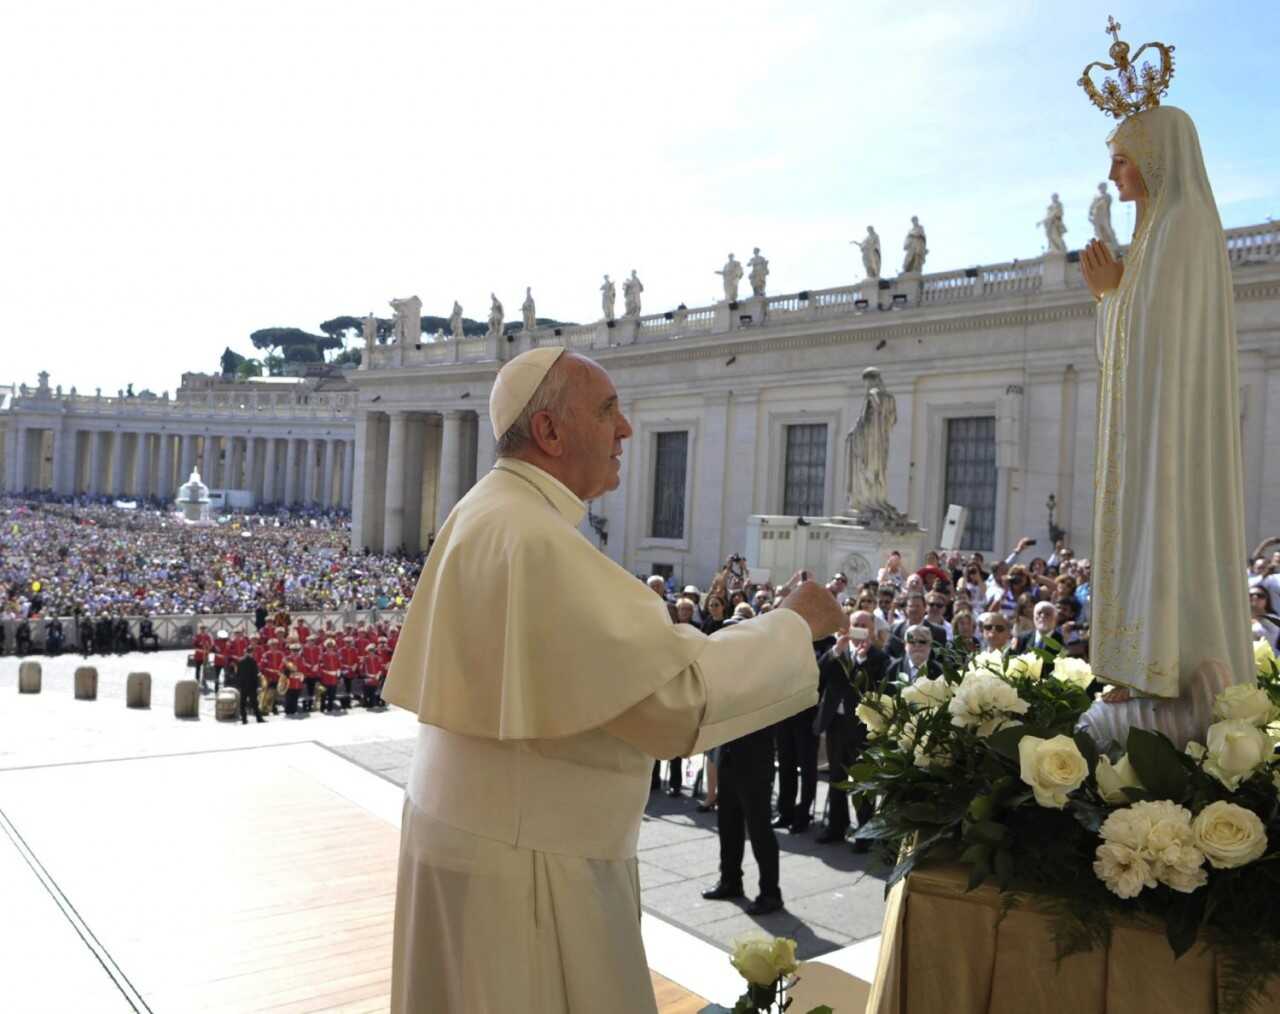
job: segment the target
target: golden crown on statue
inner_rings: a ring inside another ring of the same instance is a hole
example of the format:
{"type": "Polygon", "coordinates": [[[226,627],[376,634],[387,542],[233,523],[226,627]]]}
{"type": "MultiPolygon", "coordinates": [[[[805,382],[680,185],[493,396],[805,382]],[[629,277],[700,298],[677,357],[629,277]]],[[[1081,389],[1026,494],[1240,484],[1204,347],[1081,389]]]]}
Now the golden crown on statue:
{"type": "Polygon", "coordinates": [[[1158,106],[1160,98],[1167,90],[1174,71],[1173,46],[1157,42],[1145,43],[1130,59],[1129,44],[1121,40],[1118,35],[1121,25],[1109,16],[1106,32],[1112,36],[1113,42],[1109,49],[1109,55],[1113,63],[1094,61],[1086,66],[1078,82],[1093,103],[1105,113],[1118,119],[1158,106]],[[1148,62],[1139,63],[1143,53],[1150,49],[1158,52],[1160,57],[1159,71],[1148,62]],[[1116,77],[1105,76],[1099,89],[1090,76],[1094,68],[1116,72],[1116,77]]]}

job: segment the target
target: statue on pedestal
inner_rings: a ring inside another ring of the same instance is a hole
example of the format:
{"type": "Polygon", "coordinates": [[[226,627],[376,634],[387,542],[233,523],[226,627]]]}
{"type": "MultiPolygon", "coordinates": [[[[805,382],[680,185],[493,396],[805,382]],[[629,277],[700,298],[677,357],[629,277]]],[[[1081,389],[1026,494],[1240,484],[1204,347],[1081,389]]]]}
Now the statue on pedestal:
{"type": "Polygon", "coordinates": [[[390,304],[395,314],[393,329],[396,342],[402,344],[417,344],[421,335],[421,314],[422,300],[415,295],[407,298],[390,300],[390,304]]]}
{"type": "Polygon", "coordinates": [[[641,315],[641,294],[644,290],[643,284],[638,278],[636,270],[633,269],[629,278],[624,280],[623,289],[625,317],[635,318],[641,315]]]}
{"type": "Polygon", "coordinates": [[[738,287],[744,272],[742,264],[735,260],[735,256],[732,252],[728,254],[728,259],[723,268],[714,272],[722,276],[725,302],[736,302],[738,298],[738,287]]]}
{"type": "Polygon", "coordinates": [[[459,302],[455,301],[449,318],[449,322],[451,337],[455,340],[462,340],[464,336],[462,319],[463,309],[459,302]]]}
{"type": "Polygon", "coordinates": [[[1049,251],[1057,253],[1066,253],[1067,249],[1064,237],[1067,228],[1064,222],[1064,209],[1059,199],[1059,194],[1053,193],[1044,219],[1036,224],[1044,227],[1049,251]]]}
{"type": "Polygon", "coordinates": [[[523,327],[525,331],[532,331],[537,327],[535,303],[531,293],[531,287],[526,287],[526,297],[521,307],[523,322],[523,327]]]}
{"type": "Polygon", "coordinates": [[[616,288],[608,274],[605,273],[603,282],[601,286],[603,319],[607,321],[615,320],[616,288]]]}
{"type": "Polygon", "coordinates": [[[891,432],[897,420],[895,398],[885,389],[879,370],[869,366],[862,374],[866,387],[865,401],[860,417],[846,435],[845,444],[847,463],[847,507],[851,515],[866,528],[880,529],[907,526],[910,521],[887,500],[887,470],[891,432]]]}
{"type": "Polygon", "coordinates": [[[1106,181],[1098,184],[1098,192],[1091,202],[1088,213],[1089,221],[1093,226],[1096,239],[1105,244],[1114,257],[1119,253],[1119,243],[1111,223],[1111,198],[1108,192],[1106,181]]]}
{"type": "Polygon", "coordinates": [[[854,240],[850,241],[851,245],[857,245],[860,249],[866,278],[870,280],[879,280],[881,268],[881,248],[880,239],[873,226],[868,225],[866,238],[862,241],[854,240]]]}
{"type": "Polygon", "coordinates": [[[765,295],[766,281],[769,271],[769,261],[761,255],[759,247],[754,247],[752,258],[747,262],[750,269],[749,280],[754,298],[760,298],[765,295]]]}
{"type": "Polygon", "coordinates": [[[371,312],[362,320],[362,333],[366,351],[372,351],[376,343],[378,326],[376,316],[371,312]]]}
{"type": "Polygon", "coordinates": [[[488,328],[487,337],[500,337],[503,331],[504,315],[504,308],[494,293],[491,293],[491,307],[488,319],[488,328]]]}
{"type": "Polygon", "coordinates": [[[905,238],[903,248],[906,253],[902,271],[906,274],[922,272],[928,251],[925,231],[919,222],[918,217],[913,215],[911,218],[912,226],[905,238]]]}

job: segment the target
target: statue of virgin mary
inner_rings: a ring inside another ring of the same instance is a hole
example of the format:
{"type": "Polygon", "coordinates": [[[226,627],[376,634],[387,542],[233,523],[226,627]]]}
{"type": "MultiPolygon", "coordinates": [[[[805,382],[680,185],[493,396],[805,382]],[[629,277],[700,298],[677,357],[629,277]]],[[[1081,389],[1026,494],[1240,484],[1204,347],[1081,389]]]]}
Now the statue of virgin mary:
{"type": "Polygon", "coordinates": [[[1091,664],[1098,678],[1123,689],[1094,704],[1081,721],[1100,744],[1124,746],[1130,726],[1159,730],[1181,748],[1191,739],[1201,740],[1212,719],[1213,698],[1227,686],[1254,680],[1244,562],[1245,537],[1236,336],[1232,284],[1221,223],[1191,117],[1178,108],[1156,105],[1129,116],[1108,139],[1120,200],[1137,200],[1140,214],[1123,269],[1094,241],[1082,259],[1087,280],[1099,298],[1097,329],[1099,377],[1092,574],[1091,664]]]}

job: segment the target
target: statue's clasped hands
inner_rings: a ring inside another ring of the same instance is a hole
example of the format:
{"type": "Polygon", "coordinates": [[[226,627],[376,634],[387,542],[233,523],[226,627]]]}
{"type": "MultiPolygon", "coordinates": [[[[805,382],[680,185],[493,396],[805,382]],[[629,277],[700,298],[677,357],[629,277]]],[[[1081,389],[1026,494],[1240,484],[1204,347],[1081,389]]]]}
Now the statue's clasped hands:
{"type": "Polygon", "coordinates": [[[1084,279],[1095,298],[1099,300],[1108,292],[1118,287],[1122,278],[1124,269],[1123,264],[1115,259],[1108,247],[1095,238],[1089,242],[1081,253],[1080,263],[1084,279]]]}

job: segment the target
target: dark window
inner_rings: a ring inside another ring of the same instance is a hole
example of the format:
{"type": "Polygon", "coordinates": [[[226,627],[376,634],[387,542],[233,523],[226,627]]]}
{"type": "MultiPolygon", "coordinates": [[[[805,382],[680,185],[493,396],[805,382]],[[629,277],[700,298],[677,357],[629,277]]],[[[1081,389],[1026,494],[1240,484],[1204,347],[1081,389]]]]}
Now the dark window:
{"type": "Polygon", "coordinates": [[[995,427],[995,416],[953,418],[946,422],[946,457],[944,513],[948,504],[956,504],[966,508],[968,515],[961,549],[993,550],[997,481],[995,427]]]}
{"type": "Polygon", "coordinates": [[[827,424],[803,424],[786,426],[786,448],[784,476],[783,515],[792,516],[824,516],[826,458],[827,452],[827,424]]]}
{"type": "Polygon", "coordinates": [[[688,431],[656,433],[655,450],[655,476],[651,536],[655,538],[682,539],[684,534],[687,456],[688,450],[688,431]]]}

